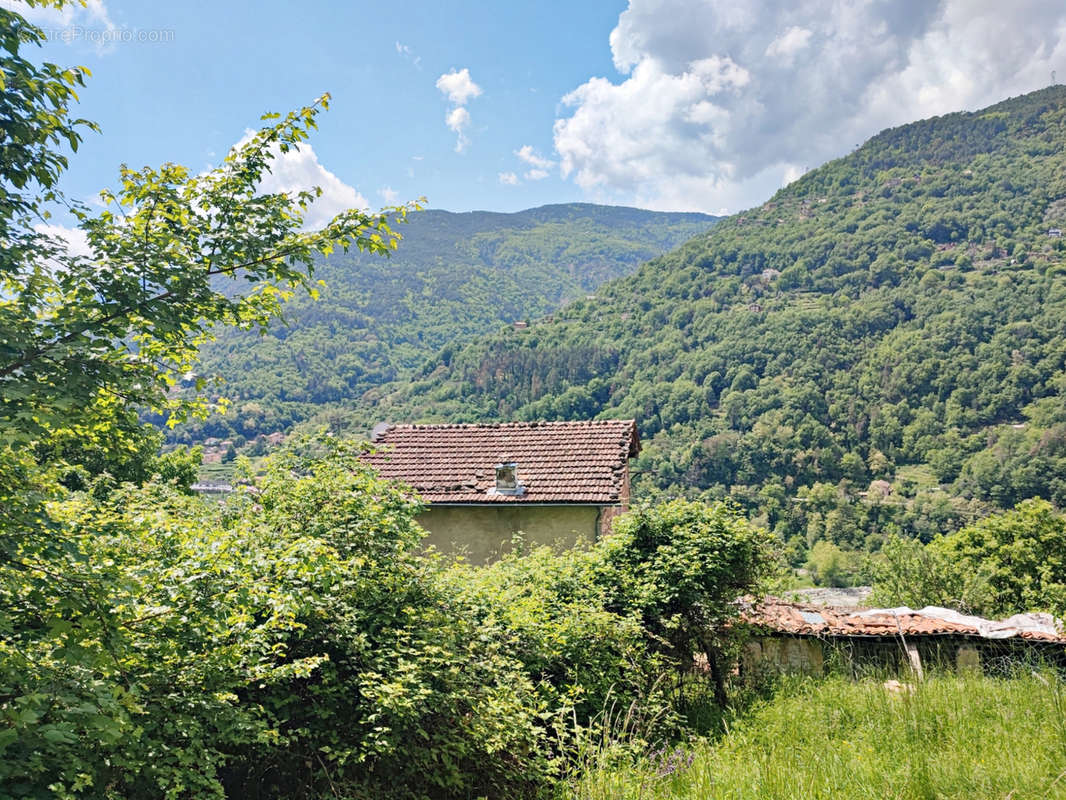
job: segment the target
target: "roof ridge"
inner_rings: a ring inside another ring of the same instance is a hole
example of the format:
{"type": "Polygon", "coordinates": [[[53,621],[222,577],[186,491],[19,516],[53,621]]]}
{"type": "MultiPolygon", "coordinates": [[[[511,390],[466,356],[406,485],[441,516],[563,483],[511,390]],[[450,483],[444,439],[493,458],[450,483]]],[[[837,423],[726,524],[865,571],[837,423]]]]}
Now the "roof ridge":
{"type": "Polygon", "coordinates": [[[389,424],[388,430],[404,429],[465,429],[480,428],[487,429],[510,428],[525,428],[584,425],[591,427],[623,424],[628,426],[637,424],[635,419],[553,420],[489,422],[437,423],[397,423],[389,424]]]}

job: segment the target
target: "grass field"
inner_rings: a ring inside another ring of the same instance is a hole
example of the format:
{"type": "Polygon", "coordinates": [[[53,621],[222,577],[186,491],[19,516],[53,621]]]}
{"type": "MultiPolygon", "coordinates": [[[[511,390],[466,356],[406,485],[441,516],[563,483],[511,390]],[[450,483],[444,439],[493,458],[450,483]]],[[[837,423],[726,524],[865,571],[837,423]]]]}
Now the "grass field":
{"type": "Polygon", "coordinates": [[[887,690],[880,681],[852,682],[840,679],[791,681],[783,685],[770,700],[761,701],[733,722],[717,741],[704,740],[632,760],[611,747],[596,750],[569,796],[572,800],[709,800],[713,798],[756,800],[827,798],[965,799],[984,798],[1066,798],[1066,686],[1055,676],[1031,674],[1009,679],[993,679],[975,675],[934,677],[901,694],[887,690]]]}

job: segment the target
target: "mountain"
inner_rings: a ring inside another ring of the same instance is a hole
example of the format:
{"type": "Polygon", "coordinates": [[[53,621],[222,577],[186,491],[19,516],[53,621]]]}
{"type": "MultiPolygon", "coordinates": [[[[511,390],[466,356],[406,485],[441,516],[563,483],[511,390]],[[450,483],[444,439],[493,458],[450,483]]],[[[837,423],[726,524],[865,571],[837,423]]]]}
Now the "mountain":
{"type": "Polygon", "coordinates": [[[400,378],[444,348],[495,331],[505,324],[542,317],[593,291],[603,282],[632,272],[641,263],[672,248],[709,228],[716,218],[699,213],[662,213],[622,207],[573,204],[546,206],[516,213],[424,211],[410,215],[399,249],[388,260],[356,253],[336,254],[318,264],[315,275],[326,283],[318,300],[298,296],[285,305],[286,325],[273,325],[266,335],[226,328],[202,348],[202,372],[226,380],[221,393],[232,402],[231,414],[200,424],[185,425],[171,434],[172,440],[194,442],[208,436],[252,436],[282,430],[327,406],[351,401],[384,382],[400,378]]]}
{"type": "Polygon", "coordinates": [[[847,156],[808,173],[758,207],[723,220],[701,235],[547,319],[443,351],[414,381],[373,390],[355,413],[360,420],[459,421],[636,417],[645,447],[637,463],[636,493],[730,496],[782,536],[796,564],[822,539],[845,552],[876,549],[885,534],[900,531],[925,538],[1035,494],[1066,506],[1066,241],[1058,232],[1066,228],[1066,87],[1055,86],[972,113],[951,114],[884,131],[847,156]]]}

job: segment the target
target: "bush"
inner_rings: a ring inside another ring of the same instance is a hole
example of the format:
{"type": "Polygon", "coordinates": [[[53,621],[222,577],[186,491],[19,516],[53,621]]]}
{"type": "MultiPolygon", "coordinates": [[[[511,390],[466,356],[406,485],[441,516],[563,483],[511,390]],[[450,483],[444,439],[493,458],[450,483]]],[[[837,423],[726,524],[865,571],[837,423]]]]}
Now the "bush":
{"type": "Polygon", "coordinates": [[[881,556],[872,563],[874,578],[873,602],[891,605],[905,604],[917,607],[929,604],[947,606],[990,617],[998,617],[1038,610],[1066,616],[1066,519],[1046,501],[1035,499],[1021,502],[1012,510],[987,517],[948,535],[935,538],[926,547],[913,540],[891,539],[885,544],[881,556]]]}
{"type": "Polygon", "coordinates": [[[53,523],[68,548],[38,572],[5,568],[0,575],[5,609],[19,607],[27,624],[8,628],[0,658],[0,711],[6,724],[0,737],[0,782],[17,796],[126,798],[256,796],[313,797],[341,790],[349,797],[533,795],[546,785],[549,770],[535,687],[500,641],[482,635],[439,578],[439,565],[416,552],[422,533],[412,519],[417,505],[361,467],[352,449],[330,442],[331,455],[286,455],[272,461],[261,491],[230,497],[218,512],[209,504],[160,486],[117,491],[107,505],[90,497],[74,497],[53,507],[53,523]]]}
{"type": "Polygon", "coordinates": [[[637,614],[650,640],[648,645],[686,667],[696,651],[705,655],[717,686],[717,700],[725,705],[723,656],[737,612],[735,599],[753,590],[773,572],[772,537],[765,531],[751,527],[736,508],[723,502],[706,505],[679,499],[657,506],[639,509],[616,519],[612,535],[600,543],[597,548],[602,559],[598,580],[605,590],[608,609],[622,614],[637,614]]]}
{"type": "Polygon", "coordinates": [[[107,798],[250,797],[539,797],[552,791],[582,733],[609,723],[614,706],[635,710],[635,727],[653,731],[676,723],[663,673],[690,665],[693,648],[718,648],[736,596],[750,587],[768,561],[764,539],[730,508],[676,502],[619,518],[616,534],[586,551],[534,550],[481,570],[447,564],[418,550],[423,532],[413,520],[419,507],[399,488],[379,481],[360,463],[358,448],[329,440],[300,444],[268,459],[265,479],[216,505],[184,494],[175,485],[120,486],[101,499],[84,492],[51,505],[51,523],[61,547],[35,551],[35,563],[0,565],[2,609],[18,608],[23,625],[0,616],[6,634],[0,656],[0,781],[14,796],[107,798]]]}

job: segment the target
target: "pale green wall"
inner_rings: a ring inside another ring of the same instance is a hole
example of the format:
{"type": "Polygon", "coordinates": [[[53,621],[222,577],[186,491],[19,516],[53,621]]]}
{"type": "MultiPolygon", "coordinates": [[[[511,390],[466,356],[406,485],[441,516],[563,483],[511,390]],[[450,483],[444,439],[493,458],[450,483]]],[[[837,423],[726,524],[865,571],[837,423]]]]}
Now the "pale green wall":
{"type": "Polygon", "coordinates": [[[471,563],[483,563],[494,560],[511,548],[512,535],[520,531],[525,534],[525,541],[532,544],[562,544],[570,547],[579,540],[594,541],[597,535],[598,508],[591,506],[515,506],[434,506],[419,514],[418,521],[430,533],[423,542],[447,553],[464,552],[471,563]]]}

